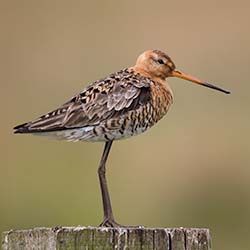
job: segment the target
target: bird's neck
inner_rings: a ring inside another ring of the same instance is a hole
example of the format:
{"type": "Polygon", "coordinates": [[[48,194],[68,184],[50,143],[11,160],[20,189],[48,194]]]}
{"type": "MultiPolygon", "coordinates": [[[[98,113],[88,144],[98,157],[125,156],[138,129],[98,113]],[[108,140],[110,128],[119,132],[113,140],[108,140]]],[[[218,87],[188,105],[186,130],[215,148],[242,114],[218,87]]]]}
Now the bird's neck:
{"type": "Polygon", "coordinates": [[[156,81],[158,80],[156,79],[160,77],[156,77],[156,76],[146,70],[145,71],[145,67],[142,67],[138,65],[136,65],[130,68],[130,69],[136,73],[140,74],[140,75],[151,79],[155,81],[156,81]]]}
{"type": "Polygon", "coordinates": [[[134,71],[136,73],[140,74],[142,76],[149,78],[160,85],[167,91],[169,92],[172,97],[173,97],[173,93],[166,79],[167,78],[164,78],[157,76],[151,74],[140,67],[139,67],[136,65],[130,68],[130,70],[134,71]]]}

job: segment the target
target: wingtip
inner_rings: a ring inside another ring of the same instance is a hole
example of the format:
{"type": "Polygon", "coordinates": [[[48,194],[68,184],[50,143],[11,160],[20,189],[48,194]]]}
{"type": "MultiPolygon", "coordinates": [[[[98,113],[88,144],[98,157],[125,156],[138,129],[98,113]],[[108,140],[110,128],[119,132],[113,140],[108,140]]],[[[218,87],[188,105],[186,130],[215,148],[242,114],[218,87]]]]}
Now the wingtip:
{"type": "Polygon", "coordinates": [[[14,134],[23,133],[28,133],[29,131],[28,127],[27,126],[26,127],[27,123],[23,123],[25,124],[18,125],[13,128],[14,131],[13,132],[14,134]]]}
{"type": "Polygon", "coordinates": [[[29,132],[22,129],[16,129],[18,130],[14,130],[13,133],[16,134],[26,133],[29,132]]]}

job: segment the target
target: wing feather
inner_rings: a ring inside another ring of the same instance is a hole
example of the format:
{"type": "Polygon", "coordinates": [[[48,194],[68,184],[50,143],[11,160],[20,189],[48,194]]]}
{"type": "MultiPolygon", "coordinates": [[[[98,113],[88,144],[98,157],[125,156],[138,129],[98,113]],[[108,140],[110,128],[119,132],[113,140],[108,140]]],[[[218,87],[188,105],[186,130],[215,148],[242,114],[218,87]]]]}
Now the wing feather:
{"type": "Polygon", "coordinates": [[[73,97],[59,108],[42,116],[35,120],[15,127],[15,133],[27,133],[44,132],[76,128],[91,126],[95,126],[106,120],[118,117],[132,109],[136,109],[148,102],[150,99],[150,79],[144,77],[134,73],[131,69],[124,69],[102,80],[95,82],[87,87],[79,94],[73,97]]]}

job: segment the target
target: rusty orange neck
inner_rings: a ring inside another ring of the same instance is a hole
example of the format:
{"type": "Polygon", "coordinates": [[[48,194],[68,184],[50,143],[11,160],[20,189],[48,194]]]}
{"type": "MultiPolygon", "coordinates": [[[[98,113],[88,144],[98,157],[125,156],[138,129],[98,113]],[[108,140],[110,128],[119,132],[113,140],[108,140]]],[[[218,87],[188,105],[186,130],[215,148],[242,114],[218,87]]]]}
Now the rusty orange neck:
{"type": "Polygon", "coordinates": [[[165,89],[169,92],[170,92],[171,96],[173,96],[173,93],[166,79],[167,78],[164,78],[157,76],[151,74],[146,71],[140,67],[139,67],[136,65],[134,66],[130,68],[128,68],[136,73],[140,74],[140,75],[151,79],[155,82],[159,84],[165,89]]]}

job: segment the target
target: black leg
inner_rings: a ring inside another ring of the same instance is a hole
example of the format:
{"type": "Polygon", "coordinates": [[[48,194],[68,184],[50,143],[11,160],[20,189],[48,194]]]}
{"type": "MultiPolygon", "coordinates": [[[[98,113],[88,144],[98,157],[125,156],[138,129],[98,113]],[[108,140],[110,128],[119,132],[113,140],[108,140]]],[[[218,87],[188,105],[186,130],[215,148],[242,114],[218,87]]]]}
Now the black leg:
{"type": "Polygon", "coordinates": [[[100,226],[114,227],[118,227],[122,226],[115,222],[112,210],[110,198],[106,179],[106,174],[105,176],[106,170],[106,162],[112,145],[113,141],[109,141],[105,143],[105,145],[101,160],[99,165],[98,172],[101,189],[103,205],[104,213],[104,219],[100,226]]]}

